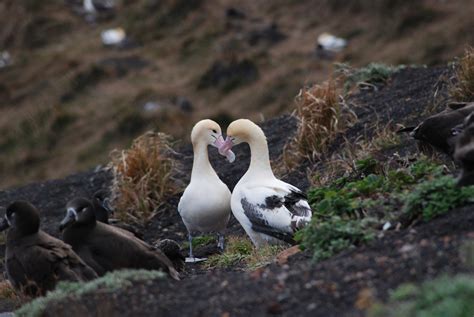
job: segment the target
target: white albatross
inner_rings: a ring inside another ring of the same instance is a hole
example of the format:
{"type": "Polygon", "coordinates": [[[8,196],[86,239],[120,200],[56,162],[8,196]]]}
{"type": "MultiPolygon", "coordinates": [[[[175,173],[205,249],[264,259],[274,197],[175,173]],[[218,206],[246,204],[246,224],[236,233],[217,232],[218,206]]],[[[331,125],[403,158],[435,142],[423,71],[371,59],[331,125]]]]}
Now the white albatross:
{"type": "MultiPolygon", "coordinates": [[[[194,127],[191,134],[191,140],[193,145],[194,157],[190,183],[186,188],[178,204],[178,211],[188,231],[189,243],[189,257],[185,262],[197,262],[205,259],[198,259],[194,257],[192,247],[192,239],[194,234],[201,233],[218,232],[218,248],[224,250],[224,237],[223,232],[226,227],[229,220],[231,211],[230,206],[230,201],[231,193],[227,186],[222,182],[209,162],[208,153],[208,144],[218,148],[222,146],[224,142],[222,135],[220,126],[215,122],[209,119],[198,122],[194,127]]],[[[231,152],[227,150],[228,159],[231,160],[236,156],[231,152]]]]}
{"type": "Polygon", "coordinates": [[[234,188],[231,198],[231,210],[257,248],[267,244],[275,244],[294,243],[293,236],[295,232],[303,227],[311,220],[312,212],[303,192],[294,186],[277,179],[273,174],[270,163],[268,147],[266,138],[261,128],[251,121],[246,119],[240,119],[231,123],[228,128],[226,141],[219,149],[220,155],[228,155],[232,146],[244,142],[249,144],[251,152],[251,161],[248,170],[234,188]]]}
{"type": "Polygon", "coordinates": [[[115,1],[113,0],[84,0],[83,3],[83,7],[85,12],[91,14],[96,14],[99,12],[106,12],[114,9],[115,5],[115,1]]]}

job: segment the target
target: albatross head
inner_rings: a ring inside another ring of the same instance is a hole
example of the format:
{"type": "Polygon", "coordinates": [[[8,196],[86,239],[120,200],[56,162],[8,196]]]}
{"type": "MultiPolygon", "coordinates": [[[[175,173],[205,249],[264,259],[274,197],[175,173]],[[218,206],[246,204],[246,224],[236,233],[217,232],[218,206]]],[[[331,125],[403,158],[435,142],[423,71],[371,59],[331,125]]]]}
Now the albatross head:
{"type": "MultiPolygon", "coordinates": [[[[198,121],[193,128],[191,135],[191,140],[194,146],[195,145],[200,142],[204,142],[208,145],[218,148],[221,155],[220,149],[225,143],[220,126],[215,121],[208,119],[198,121]]],[[[229,149],[225,155],[231,163],[235,158],[234,153],[229,149]]]]}
{"type": "Polygon", "coordinates": [[[264,134],[261,128],[253,122],[247,119],[239,119],[232,122],[227,129],[227,137],[225,141],[219,148],[219,154],[227,156],[227,152],[235,145],[245,142],[246,143],[251,143],[258,142],[265,143],[266,139],[264,134]]]}

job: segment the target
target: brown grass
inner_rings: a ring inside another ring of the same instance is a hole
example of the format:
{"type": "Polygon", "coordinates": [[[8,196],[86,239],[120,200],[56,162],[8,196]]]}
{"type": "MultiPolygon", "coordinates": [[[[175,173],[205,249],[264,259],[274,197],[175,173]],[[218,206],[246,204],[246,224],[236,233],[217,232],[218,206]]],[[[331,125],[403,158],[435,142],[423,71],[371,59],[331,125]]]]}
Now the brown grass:
{"type": "Polygon", "coordinates": [[[177,168],[177,163],[170,155],[172,151],[169,135],[161,133],[148,132],[134,140],[130,149],[121,151],[116,150],[111,153],[111,161],[110,166],[112,169],[114,177],[112,188],[113,203],[116,210],[118,218],[126,222],[145,223],[155,215],[162,204],[165,198],[170,196],[176,193],[179,187],[172,178],[172,171],[177,168]]]}
{"type": "Polygon", "coordinates": [[[474,48],[470,47],[466,49],[465,54],[460,60],[457,66],[455,75],[457,80],[450,88],[450,95],[454,100],[459,101],[464,101],[469,102],[474,101],[474,48]]]}
{"type": "Polygon", "coordinates": [[[86,170],[107,162],[108,153],[114,148],[125,148],[133,139],[147,130],[154,129],[182,138],[189,135],[191,124],[201,119],[224,113],[233,119],[241,117],[258,120],[261,114],[268,119],[294,108],[290,101],[304,83],[322,82],[333,72],[333,62],[348,62],[356,68],[374,61],[390,64],[443,64],[454,56],[461,55],[471,36],[474,9],[469,0],[453,1],[431,1],[409,5],[399,1],[388,7],[383,5],[387,0],[375,3],[367,0],[347,4],[343,1],[237,1],[233,0],[201,1],[201,7],[190,12],[188,1],[138,1],[122,1],[114,19],[100,22],[100,27],[93,27],[76,15],[64,1],[0,1],[0,45],[12,54],[14,65],[0,71],[0,132],[5,136],[0,145],[0,170],[3,176],[0,185],[4,187],[53,178],[60,178],[77,171],[86,170]],[[197,90],[199,79],[215,61],[222,61],[225,54],[236,54],[239,59],[251,59],[258,67],[260,78],[256,82],[225,93],[213,88],[197,90]],[[310,54],[314,49],[315,35],[329,31],[350,41],[350,45],[333,61],[310,58],[310,54]],[[132,40],[144,43],[131,50],[107,50],[100,41],[100,30],[123,26],[132,40]],[[104,58],[138,56],[151,63],[142,70],[131,70],[122,76],[100,64],[104,58]],[[181,96],[186,97],[194,105],[194,112],[178,114],[179,109],[166,108],[165,114],[142,112],[143,102],[150,100],[162,104],[181,96]],[[253,46],[248,44],[247,35],[274,22],[288,38],[273,45],[265,41],[253,46]],[[136,132],[124,134],[118,129],[124,114],[132,107],[149,122],[136,132]],[[97,67],[104,68],[104,76],[87,85],[70,100],[63,99],[80,78],[97,67]],[[61,109],[77,119],[56,133],[50,133],[54,109],[61,109]],[[228,19],[224,11],[231,6],[236,7],[250,17],[245,22],[228,19]],[[16,133],[22,125],[33,126],[33,132],[16,133]],[[145,89],[151,89],[151,93],[138,100],[134,98],[145,89]],[[36,40],[45,40],[44,46],[29,49],[36,40]],[[177,20],[181,23],[165,23],[163,27],[149,27],[157,23],[177,20]],[[318,12],[318,16],[306,14],[309,6],[318,12]],[[173,13],[181,16],[174,19],[167,13],[173,13]],[[432,18],[431,9],[440,12],[432,18]],[[175,6],[183,3],[183,12],[175,6]]]}
{"type": "Polygon", "coordinates": [[[273,262],[281,251],[285,249],[285,246],[271,245],[264,246],[258,249],[253,246],[251,241],[245,236],[229,236],[226,240],[226,250],[221,254],[216,254],[209,257],[205,264],[206,269],[217,268],[227,268],[235,266],[240,266],[242,269],[251,271],[269,264],[273,262]]]}
{"type": "Polygon", "coordinates": [[[397,127],[390,122],[384,126],[377,122],[373,128],[372,137],[361,137],[355,140],[344,139],[344,143],[340,150],[334,153],[323,161],[324,169],[314,173],[310,181],[313,186],[323,186],[331,182],[340,177],[347,176],[357,172],[356,162],[370,157],[377,157],[383,155],[384,151],[401,144],[400,135],[396,133],[397,127]]]}
{"type": "Polygon", "coordinates": [[[311,87],[302,89],[296,98],[296,116],[299,120],[298,129],[295,138],[286,145],[284,152],[284,161],[286,166],[290,168],[303,158],[308,159],[314,162],[325,154],[331,141],[333,141],[337,135],[356,121],[356,115],[344,105],[339,94],[340,89],[335,81],[329,81],[319,85],[315,85],[311,87]]]}
{"type": "Polygon", "coordinates": [[[26,303],[31,300],[31,297],[24,294],[20,291],[15,290],[15,289],[8,280],[2,280],[4,281],[0,281],[0,299],[5,300],[11,301],[16,308],[20,307],[22,304],[26,303]]]}
{"type": "Polygon", "coordinates": [[[15,290],[11,284],[7,281],[5,280],[0,282],[0,298],[6,299],[10,299],[17,300],[18,298],[18,296],[15,290]]]}

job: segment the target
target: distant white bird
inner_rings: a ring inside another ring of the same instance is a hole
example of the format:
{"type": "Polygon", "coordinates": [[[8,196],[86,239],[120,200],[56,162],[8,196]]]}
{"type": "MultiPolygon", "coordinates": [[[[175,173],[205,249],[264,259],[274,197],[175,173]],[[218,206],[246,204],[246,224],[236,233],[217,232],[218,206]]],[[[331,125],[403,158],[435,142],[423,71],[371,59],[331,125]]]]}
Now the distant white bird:
{"type": "MultiPolygon", "coordinates": [[[[224,143],[220,126],[215,122],[211,120],[202,120],[195,125],[191,134],[191,140],[193,145],[194,157],[190,183],[186,188],[179,202],[178,210],[187,229],[189,234],[189,257],[185,262],[195,262],[201,260],[194,258],[192,247],[192,241],[193,235],[199,233],[218,232],[218,248],[224,250],[224,236],[223,232],[226,227],[229,220],[231,211],[230,206],[230,200],[231,194],[227,186],[222,182],[209,162],[208,153],[208,145],[219,147],[224,143]]],[[[234,157],[232,152],[226,151],[230,160],[234,157]]]]}
{"type": "Polygon", "coordinates": [[[126,35],[125,31],[121,28],[116,28],[112,29],[108,29],[101,32],[101,36],[102,42],[106,46],[119,45],[122,43],[126,40],[126,35]]]}
{"type": "Polygon", "coordinates": [[[12,63],[12,59],[10,53],[7,51],[3,51],[1,52],[0,53],[0,68],[3,68],[11,65],[12,63]]]}
{"type": "Polygon", "coordinates": [[[113,0],[84,0],[83,2],[83,6],[86,13],[92,14],[96,14],[102,12],[107,12],[113,10],[115,6],[115,1],[113,0]]]}
{"type": "Polygon", "coordinates": [[[317,39],[318,47],[324,50],[335,52],[338,52],[342,50],[347,45],[347,41],[345,39],[339,38],[335,36],[328,33],[321,33],[317,39]]]}
{"type": "Polygon", "coordinates": [[[277,179],[272,172],[266,138],[261,128],[251,121],[244,119],[240,119],[231,123],[227,130],[227,139],[219,149],[219,153],[226,156],[232,146],[243,142],[249,143],[251,154],[251,162],[248,170],[234,188],[231,198],[231,207],[233,213],[251,239],[256,247],[260,247],[266,244],[294,243],[293,236],[295,232],[303,227],[311,220],[312,212],[304,194],[296,187],[277,179]]]}

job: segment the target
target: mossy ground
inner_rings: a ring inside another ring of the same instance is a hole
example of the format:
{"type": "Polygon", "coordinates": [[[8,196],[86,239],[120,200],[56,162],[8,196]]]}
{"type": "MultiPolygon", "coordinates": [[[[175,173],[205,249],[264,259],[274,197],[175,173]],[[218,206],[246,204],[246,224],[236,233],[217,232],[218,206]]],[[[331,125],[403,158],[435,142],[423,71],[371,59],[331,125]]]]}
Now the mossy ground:
{"type": "Polygon", "coordinates": [[[120,289],[124,289],[132,285],[134,281],[152,280],[159,278],[165,278],[166,275],[162,272],[157,271],[137,270],[122,270],[118,271],[114,271],[92,281],[86,283],[78,282],[60,282],[54,291],[47,293],[47,295],[33,300],[23,306],[14,313],[18,316],[31,317],[41,316],[48,304],[53,301],[59,301],[68,297],[80,297],[85,294],[92,293],[98,290],[109,292],[120,289]]]}
{"type": "Polygon", "coordinates": [[[448,173],[444,166],[425,157],[421,157],[408,165],[404,165],[403,159],[399,165],[390,164],[368,157],[355,162],[356,169],[353,174],[346,177],[339,178],[325,186],[310,188],[308,194],[309,202],[313,209],[313,218],[311,224],[297,233],[297,239],[302,243],[302,247],[313,252],[315,260],[323,260],[343,250],[364,244],[372,240],[380,231],[412,225],[416,221],[428,221],[458,207],[473,203],[474,191],[474,186],[459,188],[456,184],[456,179],[448,173]]]}

